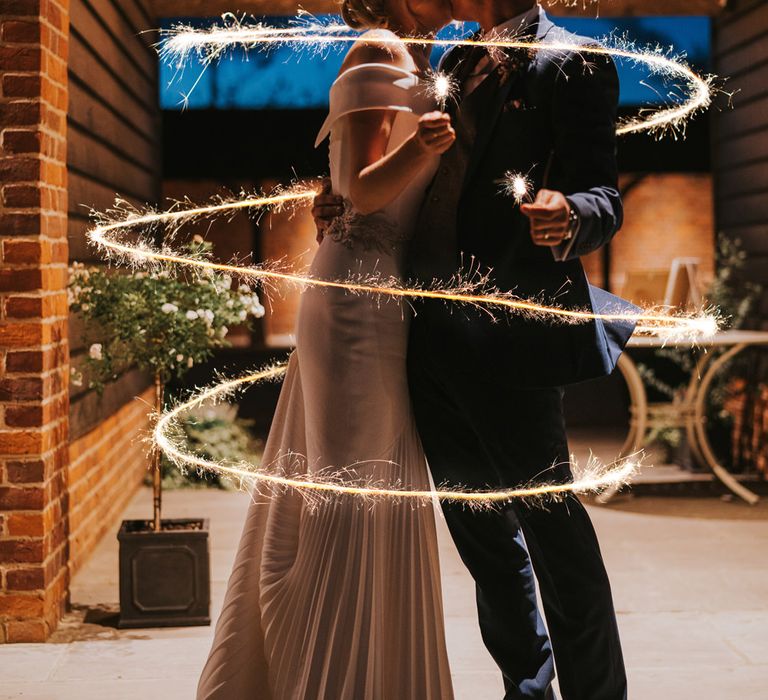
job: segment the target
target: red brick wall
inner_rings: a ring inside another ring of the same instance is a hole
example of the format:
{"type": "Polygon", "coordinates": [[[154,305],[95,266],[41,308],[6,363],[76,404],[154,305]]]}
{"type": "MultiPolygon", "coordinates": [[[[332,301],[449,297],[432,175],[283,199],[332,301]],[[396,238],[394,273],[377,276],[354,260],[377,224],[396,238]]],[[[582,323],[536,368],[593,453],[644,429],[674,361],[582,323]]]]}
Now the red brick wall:
{"type": "MultiPolygon", "coordinates": [[[[102,537],[109,533],[114,533],[119,525],[120,515],[142,480],[149,463],[147,457],[147,445],[143,440],[150,428],[150,410],[154,397],[154,387],[150,387],[141,395],[104,420],[97,428],[71,443],[69,447],[68,491],[69,497],[69,560],[70,574],[74,575],[102,537]]],[[[151,518],[152,503],[148,499],[146,517],[151,518]]]]}
{"type": "Polygon", "coordinates": [[[66,123],[67,95],[68,0],[4,0],[0,5],[0,178],[2,182],[0,229],[2,256],[0,263],[0,641],[43,641],[55,627],[66,604],[68,548],[66,478],[68,438],[67,397],[68,383],[67,308],[66,123]]]}
{"type": "MultiPolygon", "coordinates": [[[[675,257],[699,258],[702,285],[706,285],[712,278],[714,271],[715,236],[712,179],[709,174],[685,173],[660,173],[645,176],[624,198],[625,219],[622,229],[611,243],[611,284],[616,293],[622,294],[628,274],[652,271],[668,272],[675,257]]],[[[661,298],[653,301],[661,302],[661,298]]]]}
{"type": "MultiPolygon", "coordinates": [[[[714,275],[715,234],[712,177],[705,173],[659,173],[640,176],[628,173],[622,175],[620,185],[624,195],[624,225],[610,245],[611,260],[610,285],[613,292],[625,295],[628,276],[658,273],[662,287],[659,298],[652,299],[635,299],[638,303],[662,301],[666,278],[675,257],[692,257],[700,259],[700,281],[705,287],[714,275]]],[[[581,258],[589,279],[597,285],[606,285],[603,275],[603,250],[581,258]]]]}

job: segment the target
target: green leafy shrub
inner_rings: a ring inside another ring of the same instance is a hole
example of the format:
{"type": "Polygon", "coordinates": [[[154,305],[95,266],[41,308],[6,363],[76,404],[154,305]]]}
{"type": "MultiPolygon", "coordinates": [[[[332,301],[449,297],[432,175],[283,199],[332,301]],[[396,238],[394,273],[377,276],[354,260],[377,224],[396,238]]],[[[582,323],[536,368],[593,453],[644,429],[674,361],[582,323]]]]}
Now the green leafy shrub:
{"type": "MultiPolygon", "coordinates": [[[[86,267],[75,262],[71,268],[69,289],[70,309],[85,321],[85,341],[90,350],[84,364],[88,386],[101,392],[106,382],[116,379],[127,368],[134,365],[149,372],[163,384],[173,377],[181,378],[194,364],[207,360],[216,348],[229,345],[226,337],[230,327],[262,316],[265,311],[257,296],[244,284],[235,289],[229,276],[208,270],[177,276],[163,269],[128,274],[109,268],[86,267]]],[[[197,238],[184,250],[190,257],[203,260],[210,257],[211,245],[197,238]]],[[[82,383],[83,377],[76,375],[73,381],[82,383]]]]}
{"type": "MultiPolygon", "coordinates": [[[[219,404],[209,408],[201,408],[186,414],[180,422],[183,433],[182,437],[189,451],[201,458],[223,464],[256,463],[262,454],[263,441],[254,437],[251,431],[252,421],[237,417],[237,407],[225,404],[219,404]]],[[[163,488],[196,488],[215,487],[223,489],[231,489],[235,487],[232,481],[217,474],[206,473],[201,474],[193,470],[182,473],[171,461],[164,457],[161,464],[163,488]]],[[[151,486],[151,475],[147,474],[144,482],[151,486]]]]}

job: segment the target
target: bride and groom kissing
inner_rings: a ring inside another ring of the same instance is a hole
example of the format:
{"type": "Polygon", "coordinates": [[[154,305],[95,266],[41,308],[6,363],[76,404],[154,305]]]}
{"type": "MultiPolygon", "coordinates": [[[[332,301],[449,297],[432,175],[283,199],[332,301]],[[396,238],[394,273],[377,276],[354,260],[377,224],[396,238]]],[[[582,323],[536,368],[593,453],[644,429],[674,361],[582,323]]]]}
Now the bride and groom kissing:
{"type": "MultiPolygon", "coordinates": [[[[309,273],[321,279],[347,279],[351,273],[431,284],[452,281],[466,256],[487,270],[492,285],[523,297],[557,298],[560,307],[598,310],[615,299],[588,284],[579,257],[606,245],[623,222],[615,153],[618,77],[609,57],[590,59],[556,45],[589,42],[560,29],[532,0],[345,0],[341,13],[350,27],[368,31],[352,46],[331,89],[329,114],[317,141],[330,137],[330,187],[314,200],[320,243],[309,273]],[[431,36],[452,19],[479,22],[478,39],[509,34],[554,47],[522,52],[459,46],[446,53],[439,68],[454,75],[460,93],[443,113],[426,87],[429,46],[399,41],[399,36],[431,36]],[[536,200],[521,205],[499,193],[499,178],[511,170],[529,174],[536,200]]],[[[297,319],[296,342],[265,449],[263,466],[286,474],[430,490],[430,483],[496,490],[534,481],[572,482],[563,412],[563,386],[610,373],[633,328],[631,323],[556,324],[511,315],[491,320],[484,311],[425,300],[413,304],[309,286],[303,291],[297,319]]],[[[264,493],[254,489],[208,658],[198,682],[197,699],[447,700],[453,696],[445,637],[434,515],[431,505],[379,500],[369,507],[348,495],[313,504],[295,489],[264,493]]],[[[540,508],[521,501],[482,511],[443,501],[441,510],[462,560],[474,578],[482,639],[502,673],[506,699],[555,698],[554,671],[564,700],[620,700],[626,697],[626,678],[609,582],[590,518],[575,494],[540,508]]]]}

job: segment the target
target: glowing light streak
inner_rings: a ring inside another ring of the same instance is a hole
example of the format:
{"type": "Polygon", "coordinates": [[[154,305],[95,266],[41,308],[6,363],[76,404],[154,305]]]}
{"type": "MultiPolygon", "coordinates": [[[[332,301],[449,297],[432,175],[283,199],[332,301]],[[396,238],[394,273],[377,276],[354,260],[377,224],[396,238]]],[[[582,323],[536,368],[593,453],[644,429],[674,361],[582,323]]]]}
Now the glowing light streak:
{"type": "Polygon", "coordinates": [[[178,466],[192,466],[201,470],[243,480],[253,481],[256,486],[263,485],[273,492],[288,488],[298,490],[308,498],[350,496],[368,499],[393,499],[429,502],[436,498],[446,502],[462,503],[474,508],[484,508],[518,499],[539,499],[562,496],[567,493],[596,493],[608,488],[619,488],[627,484],[639,466],[639,460],[630,458],[617,463],[608,468],[588,467],[581,476],[570,483],[531,484],[509,489],[489,490],[463,490],[459,488],[439,488],[435,490],[420,490],[373,484],[356,485],[345,479],[349,472],[343,468],[337,476],[279,474],[244,462],[231,465],[221,464],[185,451],[182,439],[174,439],[178,422],[183,413],[206,403],[221,400],[249,384],[277,380],[283,377],[287,369],[287,364],[279,364],[226,381],[204,390],[159,417],[153,432],[154,443],[178,466]]]}
{"type": "MultiPolygon", "coordinates": [[[[516,313],[569,323],[580,323],[595,320],[636,322],[638,332],[659,334],[669,339],[696,339],[718,331],[718,317],[710,312],[685,316],[647,311],[637,314],[597,314],[587,311],[549,306],[480,285],[463,284],[452,288],[417,288],[371,278],[340,281],[316,279],[295,272],[263,267],[246,267],[190,258],[169,249],[157,250],[142,242],[131,244],[112,238],[113,234],[158,226],[177,227],[187,222],[246,209],[278,208],[310,200],[316,195],[313,189],[296,189],[269,196],[249,196],[198,207],[176,208],[166,212],[135,212],[102,221],[88,233],[89,240],[110,255],[124,256],[135,263],[168,263],[256,279],[263,283],[281,281],[409,300],[425,298],[507,310],[516,313]]],[[[244,463],[233,465],[220,464],[186,452],[173,433],[181,413],[210,400],[218,400],[247,384],[279,378],[286,372],[285,364],[217,384],[159,417],[153,433],[155,444],[176,463],[256,482],[272,489],[294,488],[309,497],[350,495],[357,497],[455,501],[474,507],[484,507],[517,499],[556,497],[568,492],[582,493],[621,486],[629,480],[639,464],[630,458],[607,469],[589,469],[572,484],[525,485],[514,489],[483,491],[440,488],[433,490],[414,490],[373,483],[356,484],[342,478],[351,467],[342,468],[339,476],[280,474],[244,463]]],[[[684,80],[684,102],[638,115],[619,125],[618,134],[647,131],[660,133],[684,125],[686,119],[711,103],[713,78],[697,76],[686,64],[657,50],[639,50],[628,44],[609,46],[604,44],[584,45],[561,42],[539,43],[507,36],[485,41],[424,39],[416,36],[402,39],[406,44],[441,46],[484,46],[490,49],[517,49],[621,58],[645,64],[655,74],[684,80]]],[[[203,30],[179,28],[167,33],[160,50],[161,56],[181,65],[192,52],[202,57],[205,66],[220,58],[229,47],[258,48],[295,44],[319,50],[355,42],[360,38],[341,25],[309,26],[278,29],[257,24],[243,25],[229,17],[226,26],[203,30]]],[[[457,84],[450,75],[435,74],[429,86],[443,111],[457,84]]],[[[520,202],[530,196],[531,184],[527,177],[518,173],[505,174],[505,192],[520,202]]],[[[402,40],[379,36],[376,42],[398,43],[402,40]]]]}
{"type": "Polygon", "coordinates": [[[314,199],[316,189],[294,189],[270,196],[254,196],[228,202],[163,212],[134,213],[121,220],[101,223],[86,233],[88,240],[108,255],[122,257],[137,263],[165,263],[222,272],[238,277],[254,279],[263,283],[288,282],[303,286],[340,289],[353,293],[374,295],[408,300],[431,299],[454,303],[466,304],[568,323],[581,323],[599,320],[608,322],[624,321],[637,323],[636,332],[656,334],[670,340],[689,339],[693,341],[716,334],[719,326],[717,315],[703,311],[696,315],[665,314],[648,311],[636,314],[625,313],[595,313],[591,311],[563,308],[517,297],[510,293],[487,288],[481,284],[442,288],[434,286],[426,288],[402,285],[389,280],[370,278],[339,280],[320,279],[293,271],[266,267],[236,265],[189,257],[172,250],[159,250],[142,243],[127,243],[111,239],[109,234],[121,230],[152,227],[162,224],[174,226],[194,219],[241,209],[270,208],[276,209],[314,199]]]}
{"type": "MultiPolygon", "coordinates": [[[[617,128],[618,135],[645,131],[662,133],[682,127],[687,119],[711,105],[714,77],[701,77],[679,58],[667,55],[658,48],[641,49],[630,43],[617,40],[614,47],[598,41],[587,45],[555,41],[537,42],[525,38],[505,37],[483,40],[412,37],[397,38],[386,35],[377,35],[374,40],[382,44],[411,44],[441,47],[460,46],[482,46],[492,49],[520,49],[535,52],[541,51],[564,54],[575,53],[584,56],[607,56],[646,65],[652,73],[668,78],[682,79],[685,100],[679,104],[654,110],[649,110],[623,121],[617,128]]],[[[281,29],[229,20],[225,26],[202,29],[180,26],[165,32],[159,46],[161,58],[182,65],[193,52],[207,64],[219,58],[228,48],[261,49],[290,44],[296,44],[315,50],[357,42],[360,37],[343,24],[312,24],[281,29]]]]}

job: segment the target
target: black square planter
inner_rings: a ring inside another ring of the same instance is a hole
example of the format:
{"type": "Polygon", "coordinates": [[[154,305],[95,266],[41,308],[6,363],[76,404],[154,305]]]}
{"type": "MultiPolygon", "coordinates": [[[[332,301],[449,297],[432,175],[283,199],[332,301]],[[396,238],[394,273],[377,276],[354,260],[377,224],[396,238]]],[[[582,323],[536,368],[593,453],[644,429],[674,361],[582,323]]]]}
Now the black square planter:
{"type": "Polygon", "coordinates": [[[153,531],[150,520],[124,520],[118,533],[119,546],[120,628],[131,628],[210,625],[210,584],[209,519],[170,519],[161,521],[162,529],[158,532],[153,531]]]}

